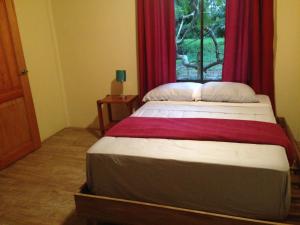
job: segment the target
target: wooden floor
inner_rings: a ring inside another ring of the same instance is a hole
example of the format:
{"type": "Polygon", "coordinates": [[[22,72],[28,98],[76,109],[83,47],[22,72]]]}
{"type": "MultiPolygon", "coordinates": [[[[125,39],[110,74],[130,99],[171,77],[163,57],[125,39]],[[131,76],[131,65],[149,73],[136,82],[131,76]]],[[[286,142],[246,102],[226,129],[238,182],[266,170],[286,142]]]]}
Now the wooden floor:
{"type": "Polygon", "coordinates": [[[98,136],[84,129],[74,129],[68,128],[58,133],[44,142],[42,148],[15,163],[8,168],[0,171],[0,225],[81,225],[85,224],[85,220],[76,216],[74,202],[74,194],[85,181],[85,154],[87,150],[92,144],[98,140],[98,136]]]}
{"type": "Polygon", "coordinates": [[[59,224],[68,225],[78,225],[85,224],[85,220],[76,216],[74,209],[74,194],[85,181],[85,154],[87,150],[98,139],[93,134],[81,129],[65,129],[43,143],[42,148],[29,155],[6,169],[0,171],[0,225],[55,225],[59,224]]]}

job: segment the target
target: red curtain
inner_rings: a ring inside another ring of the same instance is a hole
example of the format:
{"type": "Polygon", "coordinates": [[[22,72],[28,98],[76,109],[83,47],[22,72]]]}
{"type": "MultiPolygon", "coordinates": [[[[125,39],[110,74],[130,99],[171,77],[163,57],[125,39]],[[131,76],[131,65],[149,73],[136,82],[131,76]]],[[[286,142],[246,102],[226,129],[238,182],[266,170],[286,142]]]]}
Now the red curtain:
{"type": "Polygon", "coordinates": [[[174,0],[137,0],[138,34],[138,51],[139,73],[139,85],[140,97],[142,97],[150,90],[162,84],[176,81],[176,55],[175,32],[175,15],[174,0]]]}
{"type": "Polygon", "coordinates": [[[225,45],[223,72],[223,81],[232,81],[246,83],[250,85],[256,92],[256,93],[268,95],[274,106],[274,97],[273,46],[274,26],[273,17],[273,0],[226,0],[226,22],[225,45]]]}

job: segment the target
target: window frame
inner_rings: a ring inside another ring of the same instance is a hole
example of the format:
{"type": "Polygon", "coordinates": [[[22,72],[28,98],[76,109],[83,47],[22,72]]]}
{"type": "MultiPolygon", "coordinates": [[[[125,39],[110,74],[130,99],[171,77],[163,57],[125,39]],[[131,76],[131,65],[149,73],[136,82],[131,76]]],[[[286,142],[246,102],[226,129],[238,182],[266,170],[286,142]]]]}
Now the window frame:
{"type": "MultiPolygon", "coordinates": [[[[200,24],[200,38],[199,36],[200,44],[200,57],[201,61],[199,62],[200,66],[201,67],[197,69],[198,77],[200,78],[196,80],[188,79],[177,79],[177,72],[176,75],[176,82],[191,82],[204,83],[214,81],[222,81],[222,76],[221,74],[221,79],[204,79],[204,37],[204,1],[206,0],[200,0],[199,3],[200,24]]],[[[223,70],[224,58],[223,57],[222,68],[222,72],[223,70]]],[[[177,68],[177,64],[176,62],[176,66],[177,68]]],[[[225,40],[225,37],[224,38],[225,40]]]]}

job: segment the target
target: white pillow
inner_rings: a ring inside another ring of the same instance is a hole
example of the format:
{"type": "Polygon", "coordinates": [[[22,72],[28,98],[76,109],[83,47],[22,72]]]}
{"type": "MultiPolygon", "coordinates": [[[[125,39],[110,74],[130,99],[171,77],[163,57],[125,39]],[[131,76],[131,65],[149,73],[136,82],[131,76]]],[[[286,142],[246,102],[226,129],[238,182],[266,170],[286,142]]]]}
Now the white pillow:
{"type": "Polygon", "coordinates": [[[258,100],[254,91],[251,87],[247,85],[242,83],[228,82],[210,82],[203,84],[202,88],[201,101],[222,102],[244,103],[253,103],[258,102],[258,100]]]}
{"type": "Polygon", "coordinates": [[[153,89],[146,94],[143,99],[144,102],[149,101],[196,101],[201,100],[201,89],[202,85],[201,83],[189,82],[177,82],[175,83],[170,83],[162,85],[159,86],[153,89]]]}

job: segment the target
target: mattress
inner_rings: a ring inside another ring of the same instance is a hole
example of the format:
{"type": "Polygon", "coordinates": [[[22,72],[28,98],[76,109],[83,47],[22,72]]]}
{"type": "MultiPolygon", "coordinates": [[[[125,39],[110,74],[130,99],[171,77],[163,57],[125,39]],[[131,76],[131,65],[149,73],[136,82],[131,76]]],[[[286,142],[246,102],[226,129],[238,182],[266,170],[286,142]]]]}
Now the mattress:
{"type": "MultiPolygon", "coordinates": [[[[94,194],[155,203],[185,208],[260,219],[282,219],[287,215],[290,204],[290,181],[288,160],[284,148],[280,146],[270,145],[204,141],[158,139],[104,137],[92,146],[87,153],[87,181],[90,191],[94,194]]],[[[261,121],[275,123],[275,119],[268,96],[258,95],[259,103],[225,103],[199,102],[148,102],[130,116],[153,117],[202,118],[220,118],[261,121]]]]}

